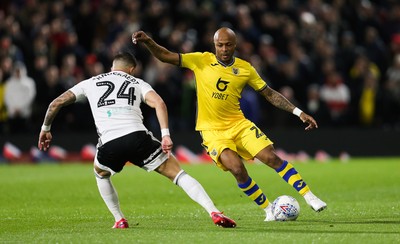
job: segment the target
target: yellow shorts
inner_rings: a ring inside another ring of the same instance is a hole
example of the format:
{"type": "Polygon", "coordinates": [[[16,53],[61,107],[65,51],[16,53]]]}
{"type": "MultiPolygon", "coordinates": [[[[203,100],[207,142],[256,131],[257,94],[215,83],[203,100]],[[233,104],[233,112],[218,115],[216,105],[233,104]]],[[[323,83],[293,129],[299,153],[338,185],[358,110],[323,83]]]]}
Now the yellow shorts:
{"type": "Polygon", "coordinates": [[[227,170],[220,162],[219,158],[223,150],[228,148],[238,153],[239,156],[246,160],[254,159],[255,155],[265,148],[273,143],[255,124],[248,120],[241,120],[238,124],[227,130],[223,130],[203,131],[200,132],[203,140],[202,145],[205,148],[212,159],[218,167],[226,171],[227,170]]]}

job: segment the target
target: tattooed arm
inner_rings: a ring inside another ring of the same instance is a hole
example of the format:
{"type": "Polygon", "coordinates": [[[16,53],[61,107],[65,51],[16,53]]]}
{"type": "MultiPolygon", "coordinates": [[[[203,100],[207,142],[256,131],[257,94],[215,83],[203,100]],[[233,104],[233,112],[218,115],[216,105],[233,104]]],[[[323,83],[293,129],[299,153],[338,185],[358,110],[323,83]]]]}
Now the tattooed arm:
{"type": "Polygon", "coordinates": [[[180,58],[178,53],[175,53],[170,51],[164,47],[163,47],[158,44],[144,32],[142,31],[137,31],[139,32],[135,32],[132,36],[132,41],[135,45],[139,42],[143,43],[146,47],[152,54],[155,57],[161,61],[175,65],[179,65],[180,63],[180,58]]]}
{"type": "MultiPolygon", "coordinates": [[[[293,113],[293,111],[296,107],[281,94],[273,89],[269,87],[268,87],[260,92],[266,99],[269,102],[276,107],[283,110],[288,112],[293,113]]],[[[305,130],[309,130],[314,128],[318,128],[318,126],[314,118],[307,114],[303,112],[299,115],[299,118],[304,122],[302,123],[307,123],[308,125],[305,129],[305,130]]]]}
{"type": "Polygon", "coordinates": [[[68,90],[58,97],[51,102],[47,110],[39,137],[38,145],[38,149],[46,151],[49,148],[52,137],[50,130],[51,125],[54,119],[61,108],[70,104],[74,103],[76,99],[75,95],[70,91],[68,90]]]}

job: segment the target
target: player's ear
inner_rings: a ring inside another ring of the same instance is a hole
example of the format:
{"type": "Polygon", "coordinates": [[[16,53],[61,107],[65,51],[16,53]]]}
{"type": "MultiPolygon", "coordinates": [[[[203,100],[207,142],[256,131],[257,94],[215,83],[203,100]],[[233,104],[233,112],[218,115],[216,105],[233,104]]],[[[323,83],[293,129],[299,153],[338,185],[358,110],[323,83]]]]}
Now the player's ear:
{"type": "Polygon", "coordinates": [[[129,74],[132,75],[134,74],[135,67],[133,66],[129,68],[129,74]]]}

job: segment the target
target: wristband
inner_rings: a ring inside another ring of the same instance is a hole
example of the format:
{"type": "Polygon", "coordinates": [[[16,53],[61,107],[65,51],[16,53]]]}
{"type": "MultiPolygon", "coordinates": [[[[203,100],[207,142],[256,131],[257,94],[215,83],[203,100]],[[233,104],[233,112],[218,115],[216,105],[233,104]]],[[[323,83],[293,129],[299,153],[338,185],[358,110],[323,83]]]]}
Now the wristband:
{"type": "Polygon", "coordinates": [[[169,130],[168,128],[163,128],[165,129],[161,129],[161,135],[162,137],[167,136],[169,136],[170,135],[169,130]]]}
{"type": "Polygon", "coordinates": [[[300,117],[300,115],[303,111],[296,107],[295,108],[292,113],[297,116],[300,117]]]}
{"type": "Polygon", "coordinates": [[[41,128],[42,131],[47,132],[51,130],[51,125],[47,125],[43,124],[41,128]]]}

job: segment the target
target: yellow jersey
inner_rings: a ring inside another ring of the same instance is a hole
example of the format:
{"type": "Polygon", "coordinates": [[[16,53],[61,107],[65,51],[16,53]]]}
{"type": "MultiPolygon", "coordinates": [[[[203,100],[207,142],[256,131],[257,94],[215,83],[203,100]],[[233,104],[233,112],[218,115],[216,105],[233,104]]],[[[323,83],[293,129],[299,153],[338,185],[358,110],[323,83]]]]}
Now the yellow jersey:
{"type": "Polygon", "coordinates": [[[224,130],[232,127],[239,121],[246,118],[240,108],[239,100],[243,89],[247,85],[251,86],[255,91],[260,91],[266,88],[267,84],[259,75],[255,69],[250,63],[239,58],[234,58],[232,64],[226,65],[218,61],[215,54],[208,52],[195,52],[191,53],[180,54],[180,66],[191,70],[195,73],[197,100],[197,112],[196,131],[211,130],[224,130]]]}

